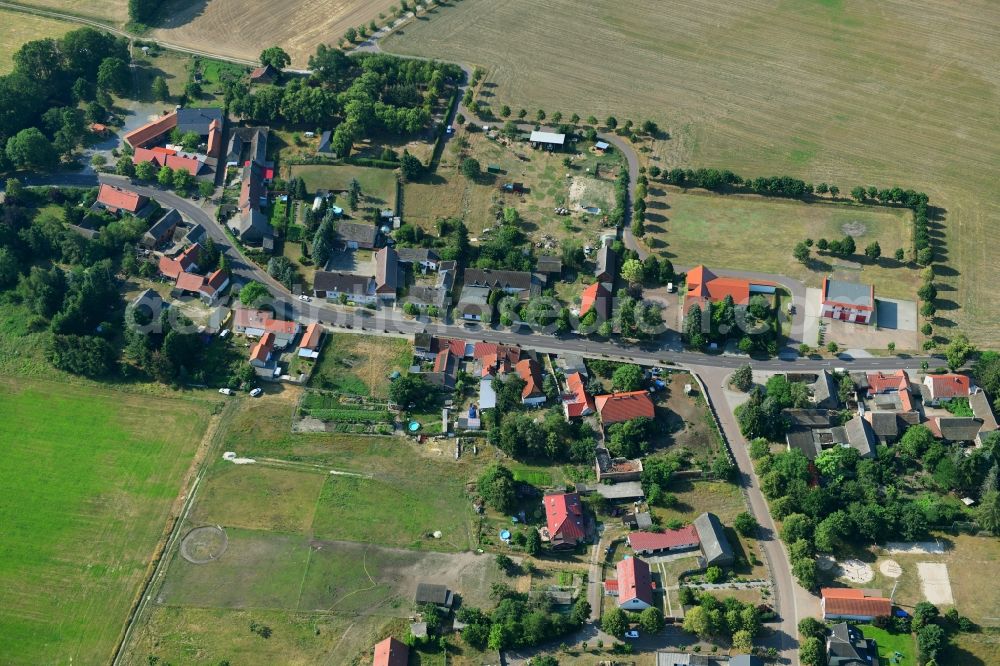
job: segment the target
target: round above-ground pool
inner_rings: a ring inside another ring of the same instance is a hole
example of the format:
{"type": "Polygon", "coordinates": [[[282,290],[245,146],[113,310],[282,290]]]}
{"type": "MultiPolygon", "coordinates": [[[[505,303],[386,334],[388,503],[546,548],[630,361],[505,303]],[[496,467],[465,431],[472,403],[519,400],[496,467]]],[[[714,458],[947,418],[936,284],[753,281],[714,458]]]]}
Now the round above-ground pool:
{"type": "Polygon", "coordinates": [[[509,530],[503,529],[505,530],[501,530],[499,535],[502,540],[506,541],[510,539],[511,534],[509,530]]]}
{"type": "Polygon", "coordinates": [[[411,432],[416,432],[420,429],[421,425],[420,423],[415,421],[411,421],[408,425],[408,430],[411,432]]]}

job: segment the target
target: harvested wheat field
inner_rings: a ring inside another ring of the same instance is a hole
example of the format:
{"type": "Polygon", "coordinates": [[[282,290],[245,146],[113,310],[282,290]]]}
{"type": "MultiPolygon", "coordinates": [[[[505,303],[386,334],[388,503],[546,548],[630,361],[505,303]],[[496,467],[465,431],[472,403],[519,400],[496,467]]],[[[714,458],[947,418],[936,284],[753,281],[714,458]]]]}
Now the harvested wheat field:
{"type": "Polygon", "coordinates": [[[938,329],[944,335],[956,325],[981,344],[1000,344],[1000,305],[990,291],[1000,277],[1000,264],[988,238],[1000,211],[1000,191],[994,181],[1000,159],[1000,4],[989,0],[915,2],[911,0],[749,0],[740,4],[721,0],[634,1],[596,0],[585,4],[567,0],[463,0],[383,41],[382,50],[461,61],[487,69],[482,101],[497,110],[501,106],[588,116],[655,120],[672,134],[670,140],[656,141],[647,158],[662,167],[678,165],[727,167],[748,176],[784,174],[837,184],[844,193],[857,184],[922,188],[943,211],[942,266],[938,329]]]}
{"type": "Polygon", "coordinates": [[[156,38],[181,46],[244,59],[255,59],[264,48],[274,45],[282,46],[292,58],[292,67],[305,69],[309,57],[320,43],[335,45],[349,27],[367,26],[374,19],[379,26],[385,24],[395,3],[390,0],[289,0],[280,3],[240,0],[210,0],[186,4],[179,4],[151,35],[156,38]],[[379,13],[386,15],[386,19],[379,19],[379,13]]]}
{"type": "Polygon", "coordinates": [[[14,68],[13,56],[20,47],[28,41],[47,38],[58,38],[75,27],[72,23],[7,11],[0,11],[0,74],[6,74],[14,68]]]}
{"type": "Polygon", "coordinates": [[[128,0],[20,0],[19,4],[60,12],[77,15],[111,23],[124,24],[128,19],[128,0]]]}

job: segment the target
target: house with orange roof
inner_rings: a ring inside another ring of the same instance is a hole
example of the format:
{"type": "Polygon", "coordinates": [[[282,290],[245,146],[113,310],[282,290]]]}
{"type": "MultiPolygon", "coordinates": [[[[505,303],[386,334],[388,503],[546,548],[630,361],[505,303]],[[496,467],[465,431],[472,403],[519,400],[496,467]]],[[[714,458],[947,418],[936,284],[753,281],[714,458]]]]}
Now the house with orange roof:
{"type": "Polygon", "coordinates": [[[298,356],[306,358],[317,358],[322,345],[323,327],[317,322],[312,322],[306,328],[299,346],[298,356]]]}
{"type": "Polygon", "coordinates": [[[891,615],[891,600],[880,596],[871,595],[869,590],[849,588],[821,588],[821,608],[823,620],[837,619],[870,622],[877,617],[886,617],[891,615]]]}
{"type": "Polygon", "coordinates": [[[585,316],[592,310],[594,310],[597,318],[597,323],[601,323],[608,320],[610,315],[612,294],[601,282],[597,282],[585,288],[581,294],[581,303],[579,313],[581,319],[585,316]]]}
{"type": "Polygon", "coordinates": [[[207,144],[207,156],[217,160],[221,156],[222,144],[222,122],[218,119],[213,119],[210,123],[207,144]]]}
{"type": "Polygon", "coordinates": [[[692,305],[697,305],[704,310],[710,303],[720,302],[731,296],[736,305],[748,305],[752,293],[757,292],[765,293],[773,291],[773,286],[764,284],[753,284],[749,280],[738,278],[718,276],[703,265],[699,265],[688,272],[686,278],[687,290],[684,303],[684,312],[686,316],[692,305]]]}
{"type": "Polygon", "coordinates": [[[520,361],[516,364],[515,369],[518,375],[525,383],[522,393],[522,403],[527,405],[536,406],[546,403],[546,396],[542,387],[541,367],[537,361],[533,359],[525,359],[520,361]]]}
{"type": "Polygon", "coordinates": [[[587,535],[586,518],[579,494],[574,492],[548,495],[543,496],[542,501],[546,516],[546,525],[541,534],[543,541],[549,542],[554,549],[572,548],[586,539],[587,535]]]}
{"type": "Polygon", "coordinates": [[[149,197],[105,183],[102,183],[99,189],[98,196],[95,203],[95,207],[102,208],[115,215],[124,212],[139,216],[149,202],[149,197]]]}
{"type": "Polygon", "coordinates": [[[566,377],[567,393],[562,396],[562,401],[565,417],[568,420],[589,415],[595,412],[595,405],[593,397],[587,393],[584,379],[579,372],[570,372],[566,377]]]}
{"type": "Polygon", "coordinates": [[[174,111],[158,118],[124,135],[124,141],[130,145],[133,149],[138,148],[144,148],[160,140],[177,126],[177,113],[174,111]]]}
{"type": "Polygon", "coordinates": [[[299,332],[300,326],[297,322],[274,319],[273,315],[268,311],[237,307],[233,314],[233,328],[236,333],[255,338],[264,336],[268,332],[275,334],[275,346],[283,348],[293,341],[299,332]]]}
{"type": "Polygon", "coordinates": [[[165,277],[175,280],[183,273],[192,273],[198,270],[197,262],[199,258],[201,247],[196,243],[184,249],[180,254],[173,258],[165,256],[161,256],[158,264],[159,272],[165,277]]]}
{"type": "Polygon", "coordinates": [[[388,637],[375,645],[372,666],[407,666],[409,659],[409,647],[404,643],[392,637],[388,637]]]}
{"type": "Polygon", "coordinates": [[[275,343],[275,334],[267,331],[252,348],[250,354],[250,364],[257,368],[265,368],[271,359],[275,343]]]}
{"type": "Polygon", "coordinates": [[[655,407],[649,395],[646,391],[627,392],[599,395],[595,397],[595,405],[600,415],[602,427],[606,427],[613,424],[631,420],[638,417],[655,418],[655,407]]]}

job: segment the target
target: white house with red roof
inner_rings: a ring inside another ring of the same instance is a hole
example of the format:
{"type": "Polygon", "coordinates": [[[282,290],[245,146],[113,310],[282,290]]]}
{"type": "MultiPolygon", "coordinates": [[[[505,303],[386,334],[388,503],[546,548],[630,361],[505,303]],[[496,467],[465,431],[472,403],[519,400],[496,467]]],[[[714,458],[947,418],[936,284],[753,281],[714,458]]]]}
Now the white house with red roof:
{"type": "Polygon", "coordinates": [[[238,307],[234,310],[233,327],[235,332],[253,338],[261,337],[269,332],[275,335],[275,346],[283,348],[289,344],[298,334],[301,327],[297,322],[274,319],[273,315],[268,311],[238,307]]]}
{"type": "Polygon", "coordinates": [[[190,273],[198,270],[198,261],[201,247],[197,242],[185,248],[178,256],[174,257],[161,256],[158,263],[158,267],[159,271],[164,277],[175,280],[183,273],[190,273]]]}
{"type": "Polygon", "coordinates": [[[148,197],[139,194],[135,192],[116,187],[106,183],[101,183],[95,205],[115,215],[123,211],[137,216],[145,208],[149,201],[148,197]]]}
{"type": "MultiPolygon", "coordinates": [[[[618,605],[622,610],[641,611],[654,605],[653,590],[653,584],[649,566],[646,562],[636,557],[626,557],[616,564],[617,577],[615,585],[611,586],[611,594],[617,597],[618,605]]],[[[610,590],[607,584],[613,581],[606,581],[605,590],[610,590]]]]}
{"type": "Polygon", "coordinates": [[[545,495],[542,501],[546,516],[546,526],[542,533],[542,540],[549,542],[552,547],[557,549],[572,548],[586,539],[586,519],[579,493],[568,493],[545,495]]]}
{"type": "Polygon", "coordinates": [[[546,401],[546,397],[542,383],[541,368],[538,362],[533,359],[525,359],[518,362],[515,367],[518,375],[525,383],[522,393],[522,403],[526,405],[537,406],[544,404],[546,401]]]}
{"type": "Polygon", "coordinates": [[[821,316],[851,323],[869,324],[874,322],[875,313],[874,286],[863,284],[824,278],[821,293],[821,316]]]}
{"type": "Polygon", "coordinates": [[[655,417],[655,407],[647,391],[626,392],[600,395],[595,397],[595,405],[600,415],[602,427],[606,427],[610,425],[640,417],[646,417],[651,419],[655,417]]]}
{"type": "Polygon", "coordinates": [[[594,398],[587,393],[584,380],[580,372],[570,372],[566,377],[567,393],[562,396],[562,401],[565,418],[568,420],[593,414],[595,410],[594,398]]]}
{"type": "Polygon", "coordinates": [[[249,361],[256,368],[265,368],[271,359],[275,344],[275,335],[270,332],[266,332],[251,349],[249,361]]]}
{"type": "Polygon", "coordinates": [[[306,358],[317,358],[321,347],[323,331],[323,327],[317,322],[312,322],[306,328],[299,346],[298,356],[306,358]]]}
{"type": "Polygon", "coordinates": [[[973,391],[969,377],[955,373],[936,375],[926,375],[920,389],[924,405],[938,405],[956,398],[968,398],[973,391]]]}

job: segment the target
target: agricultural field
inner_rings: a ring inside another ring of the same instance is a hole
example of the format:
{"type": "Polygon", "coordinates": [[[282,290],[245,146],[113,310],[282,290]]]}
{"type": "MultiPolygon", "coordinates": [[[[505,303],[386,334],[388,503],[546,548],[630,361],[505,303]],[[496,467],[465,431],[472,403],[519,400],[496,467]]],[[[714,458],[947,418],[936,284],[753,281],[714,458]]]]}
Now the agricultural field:
{"type": "Polygon", "coordinates": [[[874,284],[878,295],[914,300],[920,272],[914,265],[898,262],[893,257],[896,248],[903,248],[912,258],[912,224],[909,210],[800,203],[796,201],[768,199],[752,196],[728,196],[660,187],[650,189],[664,194],[650,197],[650,211],[647,216],[648,244],[680,268],[703,264],[711,268],[741,269],[783,274],[802,280],[810,287],[820,287],[825,276],[833,275],[842,279],[874,284]],[[849,234],[853,237],[860,255],[868,244],[878,241],[884,255],[876,262],[859,255],[847,260],[813,250],[811,264],[807,267],[791,258],[794,245],[806,238],[838,240],[849,234]]]}
{"type": "Polygon", "coordinates": [[[408,340],[396,337],[360,335],[345,333],[331,333],[325,343],[310,381],[310,386],[350,394],[383,398],[388,398],[389,375],[394,371],[403,371],[411,365],[414,351],[408,340]]]}
{"type": "Polygon", "coordinates": [[[313,0],[293,0],[275,5],[270,3],[247,3],[240,0],[213,0],[207,3],[176,0],[165,18],[150,36],[184,47],[208,50],[222,55],[255,61],[262,49],[275,44],[284,48],[292,58],[292,67],[305,68],[317,45],[323,43],[335,45],[349,27],[367,26],[373,20],[379,25],[386,24],[391,16],[391,9],[396,3],[391,0],[376,0],[369,2],[342,0],[318,3],[313,0]]]}
{"type": "Polygon", "coordinates": [[[57,38],[77,27],[71,23],[12,11],[0,10],[0,75],[9,73],[13,68],[13,55],[25,42],[46,38],[57,38]]]}
{"type": "Polygon", "coordinates": [[[999,343],[998,306],[988,290],[1000,279],[1000,267],[985,242],[1000,211],[1000,193],[993,181],[1000,137],[997,113],[1000,77],[1000,4],[983,0],[915,4],[899,0],[748,2],[737,5],[721,0],[684,0],[667,4],[650,0],[626,3],[600,0],[584,5],[566,0],[492,2],[466,0],[424,22],[414,23],[382,42],[383,50],[459,61],[485,68],[489,95],[480,99],[496,110],[501,104],[563,113],[654,120],[670,133],[669,140],[656,141],[644,155],[650,165],[727,167],[745,176],[784,174],[837,184],[844,193],[857,184],[923,189],[941,210],[942,276],[945,315],[980,345],[999,343]],[[589,44],[619,45],[623,48],[591,48],[589,44]]]}
{"type": "Polygon", "coordinates": [[[22,0],[19,4],[75,15],[115,24],[124,24],[128,19],[128,0],[22,0]]]}
{"type": "Polygon", "coordinates": [[[199,400],[142,396],[99,388],[93,384],[0,378],[0,441],[7,443],[0,479],[7,498],[0,508],[0,524],[4,524],[4,548],[0,550],[0,635],[24,639],[6,642],[3,659],[13,664],[108,662],[180,490],[181,482],[205,433],[210,413],[209,405],[199,400]]]}

